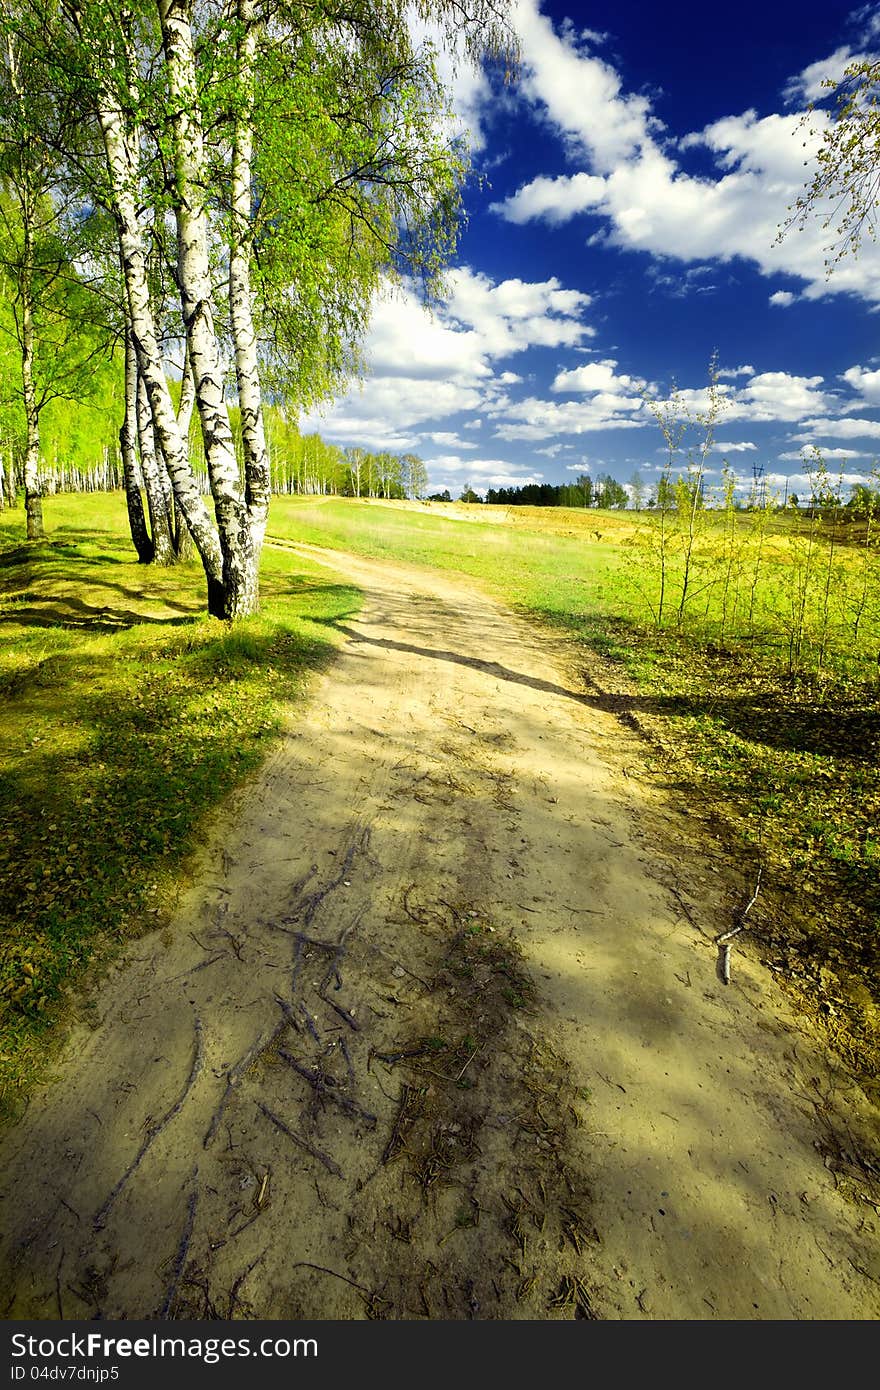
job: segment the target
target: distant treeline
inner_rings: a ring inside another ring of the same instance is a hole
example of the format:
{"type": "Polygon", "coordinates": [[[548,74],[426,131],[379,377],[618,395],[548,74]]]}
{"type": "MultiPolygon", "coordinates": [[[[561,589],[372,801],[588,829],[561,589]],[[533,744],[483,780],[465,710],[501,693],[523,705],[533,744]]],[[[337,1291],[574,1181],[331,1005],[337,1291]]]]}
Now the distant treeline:
{"type": "MultiPolygon", "coordinates": [[[[303,435],[285,411],[270,405],[263,412],[270,462],[271,490],[274,494],[335,495],[370,498],[423,498],[428,491],[427,467],[417,454],[372,453],[362,448],[342,448],[314,433],[303,435]]],[[[38,473],[43,495],[67,492],[111,491],[123,488],[123,472],[118,435],[118,420],[124,403],[118,390],[114,395],[112,372],[108,371],[108,399],[101,411],[67,402],[53,402],[44,414],[38,473]]],[[[24,483],[24,434],[14,413],[5,420],[0,410],[0,507],[13,504],[24,483]]],[[[190,459],[200,488],[206,494],[210,491],[200,427],[194,418],[189,433],[190,459]]],[[[229,414],[237,450],[241,454],[240,412],[231,406],[229,414]]]]}
{"type": "Polygon", "coordinates": [[[584,508],[595,507],[603,509],[625,508],[629,500],[629,495],[625,486],[608,475],[600,474],[594,480],[590,475],[581,474],[575,482],[556,485],[531,483],[516,487],[488,489],[485,501],[492,505],[584,508]]]}

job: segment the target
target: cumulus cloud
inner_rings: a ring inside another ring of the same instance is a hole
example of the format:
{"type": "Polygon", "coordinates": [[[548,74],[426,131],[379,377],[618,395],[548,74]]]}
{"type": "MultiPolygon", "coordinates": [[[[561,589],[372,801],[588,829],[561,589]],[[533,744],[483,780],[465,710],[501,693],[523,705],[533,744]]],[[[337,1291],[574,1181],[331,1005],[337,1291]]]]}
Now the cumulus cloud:
{"type": "Polygon", "coordinates": [[[452,448],[469,450],[478,448],[477,444],[471,441],[462,441],[456,433],[447,431],[431,431],[425,436],[431,443],[452,448]]]}
{"type": "Polygon", "coordinates": [[[865,403],[880,406],[880,370],[869,371],[859,366],[853,366],[843,373],[841,378],[856,391],[865,403]]]}
{"type": "MultiPolygon", "coordinates": [[[[854,450],[837,447],[832,448],[826,447],[821,450],[822,458],[827,459],[834,459],[845,460],[853,458],[870,457],[870,455],[854,450]]],[[[806,447],[799,451],[784,452],[778,455],[781,460],[803,462],[808,455],[806,447]]]]}
{"type": "Polygon", "coordinates": [[[503,202],[490,204],[490,209],[502,213],[506,220],[520,225],[533,220],[543,220],[552,225],[564,223],[578,213],[599,208],[605,200],[606,185],[604,179],[579,172],[572,176],[546,177],[540,175],[503,202]]]}
{"type": "Polygon", "coordinates": [[[495,432],[497,437],[507,440],[543,441],[562,435],[578,435],[606,430],[641,428],[652,423],[640,398],[627,399],[608,393],[599,392],[587,401],[554,402],[532,397],[506,404],[487,413],[497,421],[495,432]]]}
{"type": "MultiPolygon", "coordinates": [[[[369,374],[360,387],[353,387],[330,409],[310,411],[301,422],[303,430],[318,429],[330,440],[376,448],[413,449],[421,426],[465,412],[504,407],[507,388],[522,381],[512,370],[497,371],[496,364],[534,347],[576,348],[595,331],[584,319],[591,302],[589,294],[565,288],[557,278],[535,283],[513,278],[498,282],[462,266],[449,274],[449,299],[429,314],[408,285],[378,299],[364,349],[369,374]]],[[[465,426],[476,429],[481,421],[476,417],[465,426]]]]}
{"type": "MultiPolygon", "coordinates": [[[[838,401],[834,394],[820,389],[824,379],[820,376],[805,377],[782,371],[755,373],[742,385],[735,387],[723,382],[716,387],[716,403],[719,419],[724,423],[733,421],[772,422],[796,422],[815,411],[836,408],[838,401]]],[[[657,400],[656,405],[662,408],[675,406],[695,421],[710,414],[713,405],[711,392],[705,388],[683,388],[677,391],[675,400],[657,400]]]]}
{"type": "Polygon", "coordinates": [[[827,417],[803,420],[803,432],[790,436],[792,442],[812,444],[823,438],[858,439],[880,438],[880,422],[866,419],[849,416],[835,419],[827,417]]]}
{"type": "Polygon", "coordinates": [[[536,283],[514,278],[495,284],[488,276],[463,267],[451,273],[449,278],[451,291],[443,310],[445,322],[475,334],[486,357],[499,358],[536,346],[576,346],[596,331],[583,321],[583,315],[591,302],[590,296],[579,291],[565,289],[556,278],[536,283]]]}
{"type": "MultiPolygon", "coordinates": [[[[640,393],[646,385],[645,381],[625,374],[617,375],[615,370],[618,364],[614,358],[587,363],[570,370],[559,371],[551,386],[553,393],[604,393],[625,399],[628,393],[640,393]]],[[[627,408],[637,408],[632,401],[627,408]]]]}
{"type": "Polygon", "coordinates": [[[499,459],[462,459],[454,454],[426,459],[430,486],[434,491],[447,487],[450,491],[459,490],[468,483],[481,495],[489,487],[519,486],[542,481],[544,475],[526,467],[512,464],[508,461],[499,459]]]}
{"type": "Polygon", "coordinates": [[[572,149],[586,153],[599,173],[613,170],[621,160],[633,158],[661,127],[659,121],[652,115],[647,97],[623,93],[621,79],[611,65],[595,54],[595,36],[566,23],[558,36],[550,19],[540,13],[536,0],[518,0],[512,16],[521,40],[523,60],[521,91],[546,111],[547,118],[563,132],[572,149]]]}
{"type": "Polygon", "coordinates": [[[716,441],[715,448],[717,451],[730,453],[751,451],[755,451],[757,447],[753,442],[741,441],[743,442],[716,441]]]}
{"type": "Polygon", "coordinates": [[[841,46],[828,56],[809,65],[787,82],[784,95],[788,104],[806,104],[827,99],[830,94],[829,89],[824,84],[828,81],[839,83],[842,79],[847,66],[870,55],[856,53],[848,46],[841,46]]]}
{"type": "MultiPolygon", "coordinates": [[[[514,223],[540,219],[552,224],[587,215],[591,220],[591,239],[682,261],[726,262],[738,256],[752,261],[763,275],[787,274],[802,280],[806,299],[849,291],[880,304],[880,246],[866,242],[859,258],[841,261],[830,280],[825,273],[826,248],[834,233],[824,229],[822,213],[834,210],[820,207],[801,232],[778,239],[779,225],[809,178],[809,168],[832,118],[818,107],[805,125],[799,110],[760,115],[753,110],[731,114],[679,140],[677,150],[661,141],[661,129],[645,96],[626,93],[619,75],[570,25],[557,29],[538,9],[538,0],[519,0],[515,14],[525,56],[525,74],[519,90],[582,167],[569,176],[533,178],[495,208],[514,223]],[[714,163],[712,174],[695,177],[679,159],[698,147],[708,152],[714,163]]],[[[838,76],[843,62],[857,56],[842,49],[808,68],[789,84],[789,96],[805,102],[823,75],[838,76]]],[[[790,302],[777,296],[772,300],[779,306],[790,302]]]]}
{"type": "Polygon", "coordinates": [[[796,421],[811,411],[827,409],[833,402],[833,396],[819,389],[824,381],[822,376],[805,377],[779,371],[755,374],[738,393],[730,415],[757,420],[796,421]]]}
{"type": "Polygon", "coordinates": [[[796,297],[792,292],[786,291],[777,291],[769,296],[769,304],[776,307],[788,307],[795,302],[796,297]]]}

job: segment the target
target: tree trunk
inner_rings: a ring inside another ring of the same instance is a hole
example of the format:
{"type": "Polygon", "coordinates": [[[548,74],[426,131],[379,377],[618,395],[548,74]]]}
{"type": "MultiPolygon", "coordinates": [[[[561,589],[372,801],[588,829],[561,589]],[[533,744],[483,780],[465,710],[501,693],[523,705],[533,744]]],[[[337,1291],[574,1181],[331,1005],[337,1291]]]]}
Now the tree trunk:
{"type": "Polygon", "coordinates": [[[181,437],[168,385],[151,303],[142,233],[138,219],[136,149],[129,140],[124,115],[108,81],[99,95],[98,112],[120,241],[123,274],[133,342],[150,403],[157,438],[166,460],[176,503],[180,507],[206,572],[209,613],[223,616],[223,558],[216,530],[189,463],[187,440],[181,437]]]}
{"type": "Polygon", "coordinates": [[[170,565],[175,563],[176,557],[173,545],[172,530],[170,487],[164,486],[163,472],[167,475],[164,461],[157,458],[156,445],[152,414],[143,378],[138,372],[136,399],[137,427],[141,466],[147,498],[154,552],[154,562],[160,565],[170,565]]]}
{"type": "Polygon", "coordinates": [[[138,376],[135,352],[130,333],[126,333],[125,350],[125,414],[119,436],[123,470],[123,476],[131,536],[140,563],[147,564],[153,561],[154,548],[147,529],[138,476],[136,452],[137,418],[137,392],[138,376]]]}
{"type": "MultiPolygon", "coordinates": [[[[255,611],[258,601],[258,573],[260,542],[259,502],[253,522],[243,496],[233,437],[223,390],[223,376],[213,310],[207,215],[205,205],[206,176],[189,0],[157,0],[168,78],[174,158],[175,200],[181,304],[200,420],[222,554],[222,607],[219,616],[232,620],[255,611]]],[[[248,426],[253,441],[254,420],[248,426]]]]}
{"type": "Polygon", "coordinates": [[[229,284],[229,297],[245,469],[245,498],[248,526],[247,564],[250,590],[247,600],[257,610],[259,561],[266,526],[271,488],[271,469],[265,434],[250,272],[252,196],[253,131],[252,127],[254,67],[257,32],[253,0],[238,0],[239,41],[238,56],[239,104],[235,119],[232,156],[232,206],[229,284]]]}
{"type": "Polygon", "coordinates": [[[23,395],[26,421],[26,446],[24,462],[24,475],[27,541],[45,539],[42,508],[42,494],[39,472],[40,439],[39,434],[39,411],[33,377],[34,336],[30,252],[32,232],[27,215],[24,220],[24,240],[25,246],[23,282],[21,288],[21,362],[23,395]]]}

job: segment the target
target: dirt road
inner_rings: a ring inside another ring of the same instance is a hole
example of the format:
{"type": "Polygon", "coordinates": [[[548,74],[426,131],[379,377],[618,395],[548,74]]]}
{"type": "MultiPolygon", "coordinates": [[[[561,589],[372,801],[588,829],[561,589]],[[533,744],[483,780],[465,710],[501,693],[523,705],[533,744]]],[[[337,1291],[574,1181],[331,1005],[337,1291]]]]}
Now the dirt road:
{"type": "Polygon", "coordinates": [[[141,940],[102,985],[95,1027],[78,1029],[54,1081],[2,1142],[0,1286],[7,1294],[4,1317],[521,1318],[875,1318],[879,1311],[878,1211],[846,1179],[843,1140],[872,1119],[857,1088],[803,1036],[768,970],[737,951],[731,985],[719,982],[713,938],[730,915],[727,880],[706,858],[696,817],[679,819],[639,777],[643,746],[566,671],[566,651],[460,582],[333,554],[332,565],[364,587],[366,601],[331,672],[214,835],[169,927],[141,940]]]}

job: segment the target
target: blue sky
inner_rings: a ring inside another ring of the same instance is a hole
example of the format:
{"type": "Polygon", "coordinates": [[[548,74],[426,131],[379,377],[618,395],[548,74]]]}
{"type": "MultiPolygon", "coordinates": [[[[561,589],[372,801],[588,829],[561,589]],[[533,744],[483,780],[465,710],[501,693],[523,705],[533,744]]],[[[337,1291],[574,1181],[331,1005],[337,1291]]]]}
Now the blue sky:
{"type": "Polygon", "coordinates": [[[367,342],[368,379],[304,424],[340,444],[418,453],[427,463],[432,490],[508,486],[527,481],[565,482],[584,470],[628,480],[637,469],[649,485],[664,461],[663,439],[643,394],[664,401],[675,384],[692,414],[705,409],[709,360],[717,352],[723,403],[710,470],[729,462],[748,489],[757,464],[772,488],[808,491],[804,460],[818,445],[830,468],[852,481],[872,468],[880,448],[880,251],[870,240],[828,279],[824,265],[829,236],[818,217],[777,244],[777,230],[805,182],[826,114],[818,107],[806,129],[800,117],[825,76],[839,77],[849,60],[880,53],[880,5],[740,0],[735,10],[703,4],[518,0],[513,12],[522,47],[522,71],[513,87],[461,68],[452,80],[458,122],[468,128],[481,181],[466,190],[467,219],[445,302],[429,317],[407,287],[378,302],[367,342]]]}

